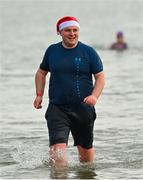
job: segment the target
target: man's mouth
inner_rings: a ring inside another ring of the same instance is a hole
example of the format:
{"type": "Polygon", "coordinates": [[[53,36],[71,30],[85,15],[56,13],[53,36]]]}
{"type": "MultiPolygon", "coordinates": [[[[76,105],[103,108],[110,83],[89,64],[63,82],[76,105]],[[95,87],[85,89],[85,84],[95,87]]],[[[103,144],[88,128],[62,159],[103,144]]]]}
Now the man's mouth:
{"type": "Polygon", "coordinates": [[[71,41],[75,40],[75,38],[69,38],[70,42],[71,41]]]}

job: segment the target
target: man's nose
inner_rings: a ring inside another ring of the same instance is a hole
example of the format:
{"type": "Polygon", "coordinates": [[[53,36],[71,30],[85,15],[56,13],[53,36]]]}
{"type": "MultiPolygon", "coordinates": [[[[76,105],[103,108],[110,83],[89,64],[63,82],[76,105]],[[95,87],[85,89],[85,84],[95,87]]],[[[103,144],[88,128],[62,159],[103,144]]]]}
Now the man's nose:
{"type": "Polygon", "coordinates": [[[70,35],[74,35],[74,31],[72,29],[70,32],[70,35]]]}

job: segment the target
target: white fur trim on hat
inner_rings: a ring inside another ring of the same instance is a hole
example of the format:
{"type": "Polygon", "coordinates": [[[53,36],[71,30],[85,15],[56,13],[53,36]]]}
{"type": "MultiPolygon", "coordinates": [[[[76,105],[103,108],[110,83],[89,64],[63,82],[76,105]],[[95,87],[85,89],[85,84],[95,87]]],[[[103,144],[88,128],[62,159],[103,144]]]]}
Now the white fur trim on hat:
{"type": "Polygon", "coordinates": [[[59,26],[59,30],[61,30],[67,27],[72,26],[76,26],[80,28],[79,23],[76,21],[70,20],[72,21],[67,21],[60,24],[59,26]]]}

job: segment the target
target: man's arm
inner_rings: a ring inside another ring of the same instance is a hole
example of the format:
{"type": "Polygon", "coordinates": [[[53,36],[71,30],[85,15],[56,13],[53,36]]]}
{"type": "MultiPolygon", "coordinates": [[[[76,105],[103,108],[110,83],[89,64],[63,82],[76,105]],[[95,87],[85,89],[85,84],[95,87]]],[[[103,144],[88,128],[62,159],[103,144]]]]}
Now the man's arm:
{"type": "Polygon", "coordinates": [[[42,99],[44,92],[46,77],[46,76],[48,72],[41,69],[38,69],[37,73],[36,71],[35,79],[36,93],[36,97],[34,101],[34,106],[37,110],[38,109],[42,108],[41,103],[42,105],[42,99]]]}
{"type": "Polygon", "coordinates": [[[104,72],[102,72],[104,71],[100,72],[96,74],[94,74],[95,82],[93,90],[91,95],[86,97],[84,100],[85,104],[87,104],[93,106],[96,104],[97,100],[99,97],[104,87],[105,83],[105,81],[104,72]]]}

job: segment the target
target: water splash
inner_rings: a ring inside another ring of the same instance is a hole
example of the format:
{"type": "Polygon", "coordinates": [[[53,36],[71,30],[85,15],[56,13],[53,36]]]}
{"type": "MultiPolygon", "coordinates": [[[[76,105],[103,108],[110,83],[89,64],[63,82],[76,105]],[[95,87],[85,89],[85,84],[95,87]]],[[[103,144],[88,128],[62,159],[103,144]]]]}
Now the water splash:
{"type": "Polygon", "coordinates": [[[29,143],[31,144],[27,145],[29,144],[19,143],[17,144],[16,144],[12,152],[12,154],[11,154],[15,162],[18,163],[21,168],[33,169],[43,166],[44,164],[48,164],[48,149],[44,147],[39,146],[37,147],[36,145],[29,143]]]}
{"type": "Polygon", "coordinates": [[[53,166],[62,166],[60,165],[64,166],[67,166],[68,162],[67,164],[67,154],[66,149],[56,148],[56,150],[54,146],[53,148],[50,149],[50,158],[49,158],[51,163],[52,163],[53,166]]]}
{"type": "MultiPolygon", "coordinates": [[[[80,163],[78,159],[78,154],[76,150],[72,147],[67,148],[67,154],[68,166],[62,167],[51,166],[50,161],[52,157],[49,156],[49,148],[46,147],[48,146],[37,146],[38,143],[33,143],[33,141],[29,142],[23,143],[15,143],[14,147],[13,147],[11,155],[13,159],[17,164],[16,170],[17,169],[20,173],[20,169],[29,169],[34,173],[36,168],[36,170],[40,168],[40,173],[41,171],[52,179],[70,179],[74,178],[79,179],[85,177],[95,178],[97,175],[95,172],[95,164],[93,163],[80,163]]],[[[65,151],[60,150],[59,148],[57,152],[59,158],[63,157],[64,154],[65,156],[65,151]]],[[[42,176],[41,174],[40,177],[42,176]]]]}

